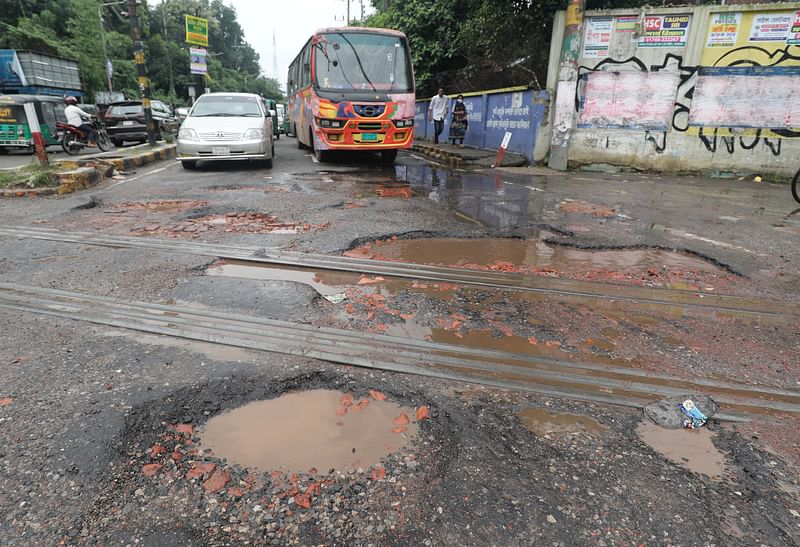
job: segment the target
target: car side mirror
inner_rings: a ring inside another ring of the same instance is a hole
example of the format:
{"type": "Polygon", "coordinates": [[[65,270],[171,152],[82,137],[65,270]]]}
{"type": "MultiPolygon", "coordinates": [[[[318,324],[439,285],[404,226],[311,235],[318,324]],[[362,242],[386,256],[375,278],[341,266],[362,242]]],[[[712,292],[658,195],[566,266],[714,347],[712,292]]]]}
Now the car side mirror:
{"type": "Polygon", "coordinates": [[[277,111],[272,109],[270,109],[269,112],[270,117],[276,117],[277,115],[277,111]]]}

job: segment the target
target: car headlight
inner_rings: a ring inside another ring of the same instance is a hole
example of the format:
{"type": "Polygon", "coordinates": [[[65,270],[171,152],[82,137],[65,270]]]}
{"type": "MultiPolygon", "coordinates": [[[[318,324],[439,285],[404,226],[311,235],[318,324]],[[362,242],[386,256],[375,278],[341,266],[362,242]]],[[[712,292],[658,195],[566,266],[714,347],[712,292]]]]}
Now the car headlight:
{"type": "Polygon", "coordinates": [[[186,128],[188,129],[180,129],[178,136],[178,140],[195,141],[200,141],[199,137],[197,133],[194,129],[186,128]]]}
{"type": "Polygon", "coordinates": [[[414,125],[414,120],[413,118],[411,119],[407,119],[393,120],[393,122],[397,128],[413,127],[414,125]]]}
{"type": "Polygon", "coordinates": [[[248,129],[244,134],[244,140],[259,140],[264,138],[264,131],[261,129],[248,129]]]}

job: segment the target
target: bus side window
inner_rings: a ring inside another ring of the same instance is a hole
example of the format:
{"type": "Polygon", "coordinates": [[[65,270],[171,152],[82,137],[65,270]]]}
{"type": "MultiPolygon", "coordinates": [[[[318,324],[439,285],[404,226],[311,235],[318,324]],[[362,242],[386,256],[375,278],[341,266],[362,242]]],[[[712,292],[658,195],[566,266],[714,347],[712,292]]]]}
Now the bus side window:
{"type": "Polygon", "coordinates": [[[307,86],[311,83],[310,68],[310,54],[311,48],[310,44],[303,50],[301,72],[302,72],[301,81],[301,86],[303,87],[307,86]]]}

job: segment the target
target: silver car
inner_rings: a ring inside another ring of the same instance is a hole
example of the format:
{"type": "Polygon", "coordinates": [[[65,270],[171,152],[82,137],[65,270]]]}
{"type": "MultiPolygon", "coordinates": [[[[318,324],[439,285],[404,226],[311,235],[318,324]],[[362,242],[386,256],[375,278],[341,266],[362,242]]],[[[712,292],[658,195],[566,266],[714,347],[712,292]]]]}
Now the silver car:
{"type": "Polygon", "coordinates": [[[246,93],[207,93],[198,98],[180,128],[177,143],[177,155],[185,169],[194,169],[200,160],[247,160],[258,161],[271,168],[274,155],[272,118],[258,95],[246,93]]]}

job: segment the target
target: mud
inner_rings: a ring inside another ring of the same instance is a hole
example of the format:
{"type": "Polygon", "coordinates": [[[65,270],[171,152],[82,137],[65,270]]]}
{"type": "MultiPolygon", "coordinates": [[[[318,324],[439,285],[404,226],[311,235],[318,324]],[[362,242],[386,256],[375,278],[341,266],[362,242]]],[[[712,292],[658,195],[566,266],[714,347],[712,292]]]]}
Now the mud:
{"type": "Polygon", "coordinates": [[[218,457],[225,458],[229,463],[266,472],[272,471],[317,473],[308,470],[319,470],[323,472],[347,471],[370,467],[379,463],[382,458],[406,446],[417,433],[417,423],[408,421],[408,416],[414,417],[414,409],[403,407],[395,403],[367,398],[353,401],[353,395],[331,390],[311,390],[283,395],[275,399],[253,402],[212,418],[200,433],[202,448],[218,457]],[[402,428],[397,421],[404,421],[402,428]]]}
{"type": "Polygon", "coordinates": [[[529,430],[539,435],[562,434],[579,434],[602,435],[608,428],[596,420],[589,417],[570,413],[556,413],[545,409],[529,407],[520,411],[517,415],[524,426],[529,430]]]}
{"type": "Polygon", "coordinates": [[[707,428],[693,429],[666,429],[645,420],[637,428],[637,433],[646,444],[666,458],[676,464],[686,468],[695,473],[717,480],[725,475],[727,462],[726,457],[716,447],[713,442],[715,434],[707,428]]]}

